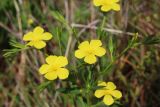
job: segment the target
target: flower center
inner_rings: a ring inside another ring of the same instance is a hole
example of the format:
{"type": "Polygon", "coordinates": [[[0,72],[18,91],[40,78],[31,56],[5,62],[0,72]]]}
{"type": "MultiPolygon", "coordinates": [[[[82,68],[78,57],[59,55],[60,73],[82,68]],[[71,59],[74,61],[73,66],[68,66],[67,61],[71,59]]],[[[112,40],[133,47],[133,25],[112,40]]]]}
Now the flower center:
{"type": "Polygon", "coordinates": [[[89,55],[94,55],[95,51],[94,47],[91,47],[91,46],[86,50],[86,54],[89,55]]]}
{"type": "Polygon", "coordinates": [[[111,90],[110,90],[105,90],[105,94],[110,94],[111,96],[113,91],[111,90]]]}
{"type": "Polygon", "coordinates": [[[94,54],[94,50],[90,49],[91,50],[87,50],[86,53],[88,55],[93,55],[94,54]]]}
{"type": "Polygon", "coordinates": [[[57,71],[59,67],[55,65],[52,65],[50,69],[52,70],[50,71],[56,72],[57,71]]]}
{"type": "Polygon", "coordinates": [[[40,41],[41,39],[41,35],[34,34],[33,39],[33,41],[40,41]]]}

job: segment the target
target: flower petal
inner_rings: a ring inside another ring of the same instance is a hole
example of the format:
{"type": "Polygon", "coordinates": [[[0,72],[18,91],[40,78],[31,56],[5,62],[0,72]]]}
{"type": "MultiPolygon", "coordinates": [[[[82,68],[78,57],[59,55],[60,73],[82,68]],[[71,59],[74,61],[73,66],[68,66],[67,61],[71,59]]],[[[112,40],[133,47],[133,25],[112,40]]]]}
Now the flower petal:
{"type": "Polygon", "coordinates": [[[75,52],[75,56],[80,59],[84,57],[85,57],[85,52],[82,50],[76,50],[75,52]]]}
{"type": "Polygon", "coordinates": [[[48,79],[49,80],[55,80],[57,77],[57,73],[55,72],[49,72],[47,73],[46,73],[44,77],[48,79]]]}
{"type": "Polygon", "coordinates": [[[31,41],[25,45],[29,46],[33,46],[35,44],[33,43],[35,42],[31,41]]]}
{"type": "Polygon", "coordinates": [[[33,34],[34,33],[37,35],[39,35],[43,33],[44,31],[44,29],[42,27],[38,26],[33,30],[33,34]]]}
{"type": "Polygon", "coordinates": [[[81,43],[78,48],[83,50],[88,48],[89,46],[89,42],[87,41],[85,41],[81,43]]]}
{"type": "Polygon", "coordinates": [[[95,63],[96,62],[96,58],[95,55],[89,55],[85,57],[84,60],[86,63],[91,64],[95,63]]]}
{"type": "Polygon", "coordinates": [[[46,58],[46,62],[49,64],[54,64],[54,63],[57,59],[59,57],[51,55],[46,58]]]}
{"type": "Polygon", "coordinates": [[[94,47],[98,47],[102,45],[102,42],[99,40],[91,40],[90,45],[90,46],[94,47]]]}
{"type": "Polygon", "coordinates": [[[33,32],[30,32],[28,33],[23,36],[23,40],[26,41],[34,40],[33,39],[33,32]]]}
{"type": "Polygon", "coordinates": [[[59,67],[63,67],[67,65],[68,63],[68,62],[67,58],[63,56],[59,56],[56,61],[55,64],[56,65],[59,67]]]}
{"type": "Polygon", "coordinates": [[[103,99],[103,101],[107,106],[108,104],[108,106],[113,104],[114,102],[114,100],[112,96],[110,95],[105,95],[103,99]]]}
{"type": "Polygon", "coordinates": [[[52,34],[48,32],[46,32],[42,34],[42,39],[45,40],[50,40],[52,38],[52,34]]]}
{"type": "Polygon", "coordinates": [[[62,56],[57,56],[59,57],[51,55],[47,57],[46,60],[47,63],[58,67],[63,67],[67,65],[68,63],[68,61],[66,57],[62,56]]]}
{"type": "Polygon", "coordinates": [[[107,83],[102,81],[98,81],[98,86],[107,86],[107,83]]]}
{"type": "Polygon", "coordinates": [[[94,94],[97,98],[101,98],[102,97],[105,95],[105,90],[96,90],[94,94]]]}
{"type": "Polygon", "coordinates": [[[59,68],[57,72],[57,74],[60,79],[64,79],[68,78],[69,72],[67,69],[63,68],[59,68]]]}
{"type": "Polygon", "coordinates": [[[112,96],[118,99],[122,97],[122,93],[118,90],[113,90],[111,93],[112,96]]]}
{"type": "Polygon", "coordinates": [[[104,55],[105,55],[106,51],[105,49],[101,47],[97,47],[95,50],[95,55],[100,56],[100,57],[104,55]]]}
{"type": "Polygon", "coordinates": [[[116,88],[115,84],[112,82],[107,82],[107,87],[106,88],[110,90],[115,90],[116,88]]]}
{"type": "Polygon", "coordinates": [[[106,12],[111,10],[113,8],[111,6],[107,5],[103,5],[101,8],[102,11],[106,12]]]}
{"type": "Polygon", "coordinates": [[[41,74],[45,74],[45,73],[49,72],[49,65],[45,64],[43,65],[39,68],[40,75],[41,74]]]}
{"type": "Polygon", "coordinates": [[[102,0],[93,0],[93,4],[96,6],[98,6],[102,5],[102,0]]]}
{"type": "Polygon", "coordinates": [[[111,0],[115,3],[119,2],[119,0],[111,0]]]}
{"type": "Polygon", "coordinates": [[[120,10],[120,5],[118,4],[113,4],[112,7],[113,10],[118,11],[120,10]]]}
{"type": "Polygon", "coordinates": [[[45,47],[46,45],[47,44],[43,41],[37,41],[35,42],[34,43],[34,47],[38,49],[41,49],[45,47]]]}

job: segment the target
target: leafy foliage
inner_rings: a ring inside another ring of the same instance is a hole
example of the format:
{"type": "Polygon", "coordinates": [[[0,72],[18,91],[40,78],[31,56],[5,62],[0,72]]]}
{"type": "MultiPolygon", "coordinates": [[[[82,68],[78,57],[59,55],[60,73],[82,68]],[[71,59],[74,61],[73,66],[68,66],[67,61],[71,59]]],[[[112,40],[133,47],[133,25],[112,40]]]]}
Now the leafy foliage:
{"type": "Polygon", "coordinates": [[[142,42],[142,44],[146,45],[150,45],[159,44],[160,42],[160,37],[154,36],[156,37],[145,37],[142,42]]]}
{"type": "Polygon", "coordinates": [[[6,57],[11,57],[15,55],[19,52],[23,50],[25,50],[29,48],[30,47],[26,47],[28,46],[22,44],[18,42],[13,39],[9,42],[10,46],[14,47],[11,49],[4,49],[3,52],[4,52],[3,56],[6,57]]]}

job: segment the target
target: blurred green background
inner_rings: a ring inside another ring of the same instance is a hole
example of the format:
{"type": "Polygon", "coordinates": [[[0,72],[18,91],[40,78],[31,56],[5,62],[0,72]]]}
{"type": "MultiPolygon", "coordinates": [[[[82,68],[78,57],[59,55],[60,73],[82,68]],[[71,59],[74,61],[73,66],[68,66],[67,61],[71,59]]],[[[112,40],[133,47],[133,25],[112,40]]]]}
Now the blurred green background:
{"type": "MultiPolygon", "coordinates": [[[[37,87],[43,80],[43,76],[41,78],[37,71],[40,64],[44,62],[44,53],[34,50],[24,53],[19,53],[10,58],[3,57],[3,49],[9,49],[13,48],[9,44],[10,40],[14,39],[23,44],[22,38],[25,33],[31,30],[38,25],[42,26],[47,31],[49,31],[53,34],[54,40],[47,44],[47,48],[43,51],[49,54],[58,54],[58,46],[57,29],[62,30],[61,34],[62,48],[65,48],[68,40],[68,31],[61,27],[64,25],[55,20],[53,12],[58,11],[63,15],[70,25],[84,25],[99,26],[102,21],[104,14],[107,18],[104,27],[107,28],[119,30],[125,32],[131,32],[133,33],[138,32],[142,36],[140,39],[150,38],[147,41],[157,38],[155,44],[151,45],[142,45],[136,48],[130,50],[117,61],[112,73],[110,73],[106,80],[114,81],[118,86],[119,90],[121,90],[123,94],[123,98],[121,99],[122,107],[160,107],[160,47],[159,43],[160,33],[160,0],[120,0],[121,8],[121,12],[114,12],[102,13],[98,8],[93,6],[92,0],[0,0],[0,107],[72,107],[72,103],[78,107],[76,96],[72,96],[73,98],[63,95],[63,97],[59,96],[55,100],[55,92],[52,88],[56,86],[52,85],[40,93],[37,87]],[[39,62],[35,59],[41,60],[39,62]]],[[[126,34],[109,32],[105,34],[113,36],[118,45],[117,52],[121,51],[127,44],[131,36],[126,34]]],[[[82,41],[83,40],[97,37],[95,29],[90,29],[75,27],[77,34],[81,37],[77,38],[82,41]]],[[[107,41],[103,38],[103,42],[107,45],[107,41]]]]}

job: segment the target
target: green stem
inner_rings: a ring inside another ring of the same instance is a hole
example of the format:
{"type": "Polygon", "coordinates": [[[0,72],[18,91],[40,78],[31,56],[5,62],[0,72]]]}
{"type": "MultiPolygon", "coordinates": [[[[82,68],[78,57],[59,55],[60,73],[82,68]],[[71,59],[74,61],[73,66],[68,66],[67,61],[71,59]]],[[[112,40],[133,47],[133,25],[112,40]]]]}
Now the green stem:
{"type": "Polygon", "coordinates": [[[89,93],[87,93],[87,106],[90,107],[90,102],[89,93]]]}
{"type": "MultiPolygon", "coordinates": [[[[102,32],[106,21],[106,16],[104,16],[103,19],[100,29],[101,33],[102,32]]],[[[98,35],[98,39],[102,38],[101,37],[101,35],[98,35]]]]}
{"type": "Polygon", "coordinates": [[[59,33],[59,29],[57,27],[57,32],[58,42],[60,50],[60,55],[62,55],[62,50],[60,38],[59,35],[60,37],[59,33]]]}
{"type": "Polygon", "coordinates": [[[103,19],[101,26],[101,32],[103,30],[106,20],[106,16],[104,16],[103,19]]]}
{"type": "MultiPolygon", "coordinates": [[[[131,48],[133,47],[127,46],[128,47],[124,49],[120,54],[121,55],[119,55],[112,61],[111,62],[100,74],[100,76],[105,74],[116,61],[118,59],[131,48]]],[[[98,79],[99,79],[99,78],[98,77],[98,79]]]]}
{"type": "Polygon", "coordinates": [[[90,106],[92,107],[99,107],[104,103],[102,102],[98,102],[97,104],[93,105],[90,106]]]}

